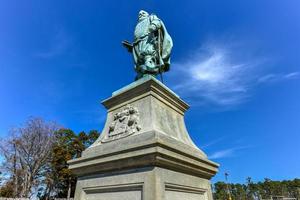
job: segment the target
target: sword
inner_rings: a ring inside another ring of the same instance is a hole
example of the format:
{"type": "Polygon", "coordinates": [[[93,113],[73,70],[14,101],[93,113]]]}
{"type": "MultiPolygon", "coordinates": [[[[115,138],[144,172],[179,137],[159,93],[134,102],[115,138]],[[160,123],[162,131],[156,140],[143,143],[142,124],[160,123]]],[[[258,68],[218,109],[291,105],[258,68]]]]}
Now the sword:
{"type": "Polygon", "coordinates": [[[128,51],[128,52],[132,53],[133,49],[133,43],[132,45],[129,41],[125,40],[121,42],[123,43],[122,44],[128,51]]]}
{"type": "Polygon", "coordinates": [[[161,29],[158,29],[158,52],[159,66],[159,72],[161,80],[162,84],[163,82],[163,78],[161,66],[162,66],[161,63],[161,29]]]}

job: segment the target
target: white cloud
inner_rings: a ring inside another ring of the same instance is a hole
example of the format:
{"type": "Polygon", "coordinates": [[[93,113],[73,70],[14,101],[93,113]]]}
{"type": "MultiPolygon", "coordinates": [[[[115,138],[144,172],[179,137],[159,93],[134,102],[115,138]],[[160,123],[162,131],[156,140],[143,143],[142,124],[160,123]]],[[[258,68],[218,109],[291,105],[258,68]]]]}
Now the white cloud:
{"type": "Polygon", "coordinates": [[[215,152],[208,156],[208,158],[213,159],[217,159],[231,157],[236,156],[239,151],[243,149],[249,148],[249,146],[239,146],[241,147],[236,147],[225,149],[218,151],[215,152]]]}
{"type": "Polygon", "coordinates": [[[194,100],[193,104],[201,102],[202,104],[211,103],[223,106],[228,106],[240,103],[248,97],[248,92],[251,82],[254,77],[250,76],[257,64],[256,62],[251,62],[247,60],[241,60],[234,57],[230,49],[222,48],[215,45],[206,45],[197,53],[187,60],[180,63],[175,63],[173,66],[176,82],[173,88],[184,96],[194,100]]]}
{"type": "Polygon", "coordinates": [[[276,82],[286,80],[292,79],[299,78],[300,74],[299,72],[291,72],[293,73],[281,74],[268,74],[264,75],[259,78],[258,78],[257,82],[260,83],[265,83],[276,82]]]}
{"type": "Polygon", "coordinates": [[[285,75],[284,74],[284,78],[290,79],[293,78],[299,78],[300,74],[299,72],[291,72],[293,73],[289,73],[285,75]]]}
{"type": "Polygon", "coordinates": [[[246,46],[236,45],[224,45],[213,43],[208,43],[199,49],[189,57],[180,62],[176,62],[172,65],[173,73],[171,74],[170,81],[173,89],[189,101],[192,105],[214,105],[215,108],[220,108],[225,109],[230,108],[246,101],[251,95],[253,88],[259,84],[273,81],[293,79],[300,76],[300,72],[295,72],[284,74],[263,74],[269,69],[266,66],[266,58],[262,58],[251,52],[246,46]]]}
{"type": "Polygon", "coordinates": [[[212,146],[217,144],[226,138],[225,136],[218,138],[203,145],[200,145],[201,149],[203,149],[203,150],[208,148],[212,146]]]}
{"type": "Polygon", "coordinates": [[[234,155],[235,149],[236,148],[232,148],[230,149],[226,149],[218,151],[208,156],[210,159],[217,159],[221,158],[230,157],[234,155]]]}
{"type": "Polygon", "coordinates": [[[274,80],[277,79],[277,75],[271,74],[266,74],[268,75],[264,75],[257,79],[259,80],[256,80],[260,83],[269,82],[274,80]]]}

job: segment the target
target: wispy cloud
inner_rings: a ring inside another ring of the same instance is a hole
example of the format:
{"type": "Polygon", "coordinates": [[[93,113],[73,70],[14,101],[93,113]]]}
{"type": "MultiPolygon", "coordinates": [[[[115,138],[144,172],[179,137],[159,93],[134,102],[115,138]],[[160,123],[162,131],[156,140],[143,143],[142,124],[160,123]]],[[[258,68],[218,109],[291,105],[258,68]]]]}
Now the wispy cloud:
{"type": "Polygon", "coordinates": [[[289,73],[285,75],[284,74],[284,78],[291,79],[295,78],[299,78],[300,77],[300,73],[298,72],[291,72],[293,73],[289,73]]]}
{"type": "Polygon", "coordinates": [[[223,136],[225,137],[221,137],[211,141],[203,145],[200,145],[201,149],[204,150],[212,146],[217,144],[225,139],[227,137],[223,136]]]}
{"type": "Polygon", "coordinates": [[[252,80],[254,77],[250,76],[258,63],[258,61],[241,60],[236,58],[230,49],[213,44],[208,44],[200,48],[199,51],[183,62],[175,63],[173,69],[177,71],[175,73],[176,79],[176,83],[173,88],[186,97],[188,97],[198,103],[201,102],[202,104],[211,103],[223,106],[228,106],[237,104],[245,100],[249,96],[248,91],[251,85],[252,80]]]}
{"type": "Polygon", "coordinates": [[[238,147],[234,147],[225,149],[218,151],[215,152],[208,156],[211,159],[217,159],[231,157],[236,156],[238,152],[239,153],[242,150],[247,148],[251,148],[248,146],[242,146],[238,147]]]}
{"type": "Polygon", "coordinates": [[[41,58],[53,58],[53,57],[61,55],[67,52],[72,44],[72,42],[73,42],[71,37],[64,29],[61,29],[57,30],[49,41],[49,47],[34,54],[34,55],[41,58]]]}
{"type": "Polygon", "coordinates": [[[281,74],[267,74],[262,76],[258,78],[257,82],[260,83],[265,83],[276,82],[286,80],[299,78],[300,77],[300,73],[298,72],[291,72],[293,73],[281,74]]]}
{"type": "Polygon", "coordinates": [[[180,62],[175,62],[172,67],[173,71],[173,75],[170,79],[173,89],[186,98],[194,105],[207,105],[212,104],[224,108],[229,108],[245,101],[251,96],[251,90],[258,84],[273,80],[298,78],[300,72],[294,72],[280,75],[270,74],[263,74],[265,73],[262,69],[262,64],[266,64],[267,58],[263,58],[249,52],[243,52],[242,49],[248,49],[244,46],[225,45],[210,42],[204,45],[184,60],[180,62]]]}

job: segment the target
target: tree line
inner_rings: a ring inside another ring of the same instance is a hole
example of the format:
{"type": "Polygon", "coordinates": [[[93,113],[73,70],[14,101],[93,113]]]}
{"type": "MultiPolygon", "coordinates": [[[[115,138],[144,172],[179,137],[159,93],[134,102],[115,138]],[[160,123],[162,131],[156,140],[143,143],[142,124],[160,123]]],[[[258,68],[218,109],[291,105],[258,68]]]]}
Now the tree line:
{"type": "Polygon", "coordinates": [[[214,197],[215,200],[228,200],[230,194],[231,200],[252,200],[271,199],[275,197],[284,197],[291,198],[300,199],[300,179],[297,178],[293,180],[275,181],[266,178],[262,181],[254,183],[249,176],[246,180],[246,183],[242,184],[238,183],[235,184],[231,183],[226,184],[225,182],[218,182],[213,185],[214,197]]]}
{"type": "MultiPolygon", "coordinates": [[[[67,160],[80,157],[82,152],[96,140],[100,134],[97,130],[92,130],[88,132],[84,132],[76,133],[70,129],[64,128],[52,122],[47,122],[40,118],[29,118],[23,126],[12,129],[9,133],[9,137],[0,139],[0,153],[2,158],[2,162],[0,174],[0,197],[19,198],[27,198],[36,197],[47,200],[57,198],[66,198],[73,197],[76,184],[76,178],[68,168],[67,160]]],[[[248,177],[245,184],[236,184],[221,182],[213,183],[213,195],[215,200],[228,200],[230,194],[231,200],[246,200],[269,199],[273,196],[282,196],[300,199],[300,179],[289,180],[285,181],[274,181],[267,179],[261,182],[255,183],[248,177]]]]}
{"type": "Polygon", "coordinates": [[[22,127],[15,128],[10,131],[8,138],[0,140],[0,150],[2,159],[0,182],[0,196],[14,198],[30,198],[34,196],[43,199],[64,198],[73,196],[75,191],[76,179],[68,168],[67,161],[71,159],[80,157],[82,152],[98,138],[99,134],[98,130],[92,130],[87,133],[83,132],[76,134],[70,129],[63,128],[52,122],[46,122],[40,118],[29,118],[22,127]]]}

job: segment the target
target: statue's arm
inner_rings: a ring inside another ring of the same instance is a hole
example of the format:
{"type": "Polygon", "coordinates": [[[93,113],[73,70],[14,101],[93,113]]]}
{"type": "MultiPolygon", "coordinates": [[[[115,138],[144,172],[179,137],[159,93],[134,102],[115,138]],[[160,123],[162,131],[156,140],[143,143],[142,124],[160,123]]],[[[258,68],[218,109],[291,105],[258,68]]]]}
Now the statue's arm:
{"type": "Polygon", "coordinates": [[[150,32],[155,31],[161,28],[162,24],[161,26],[161,20],[155,15],[151,15],[150,18],[150,25],[149,30],[152,31],[150,32]]]}

